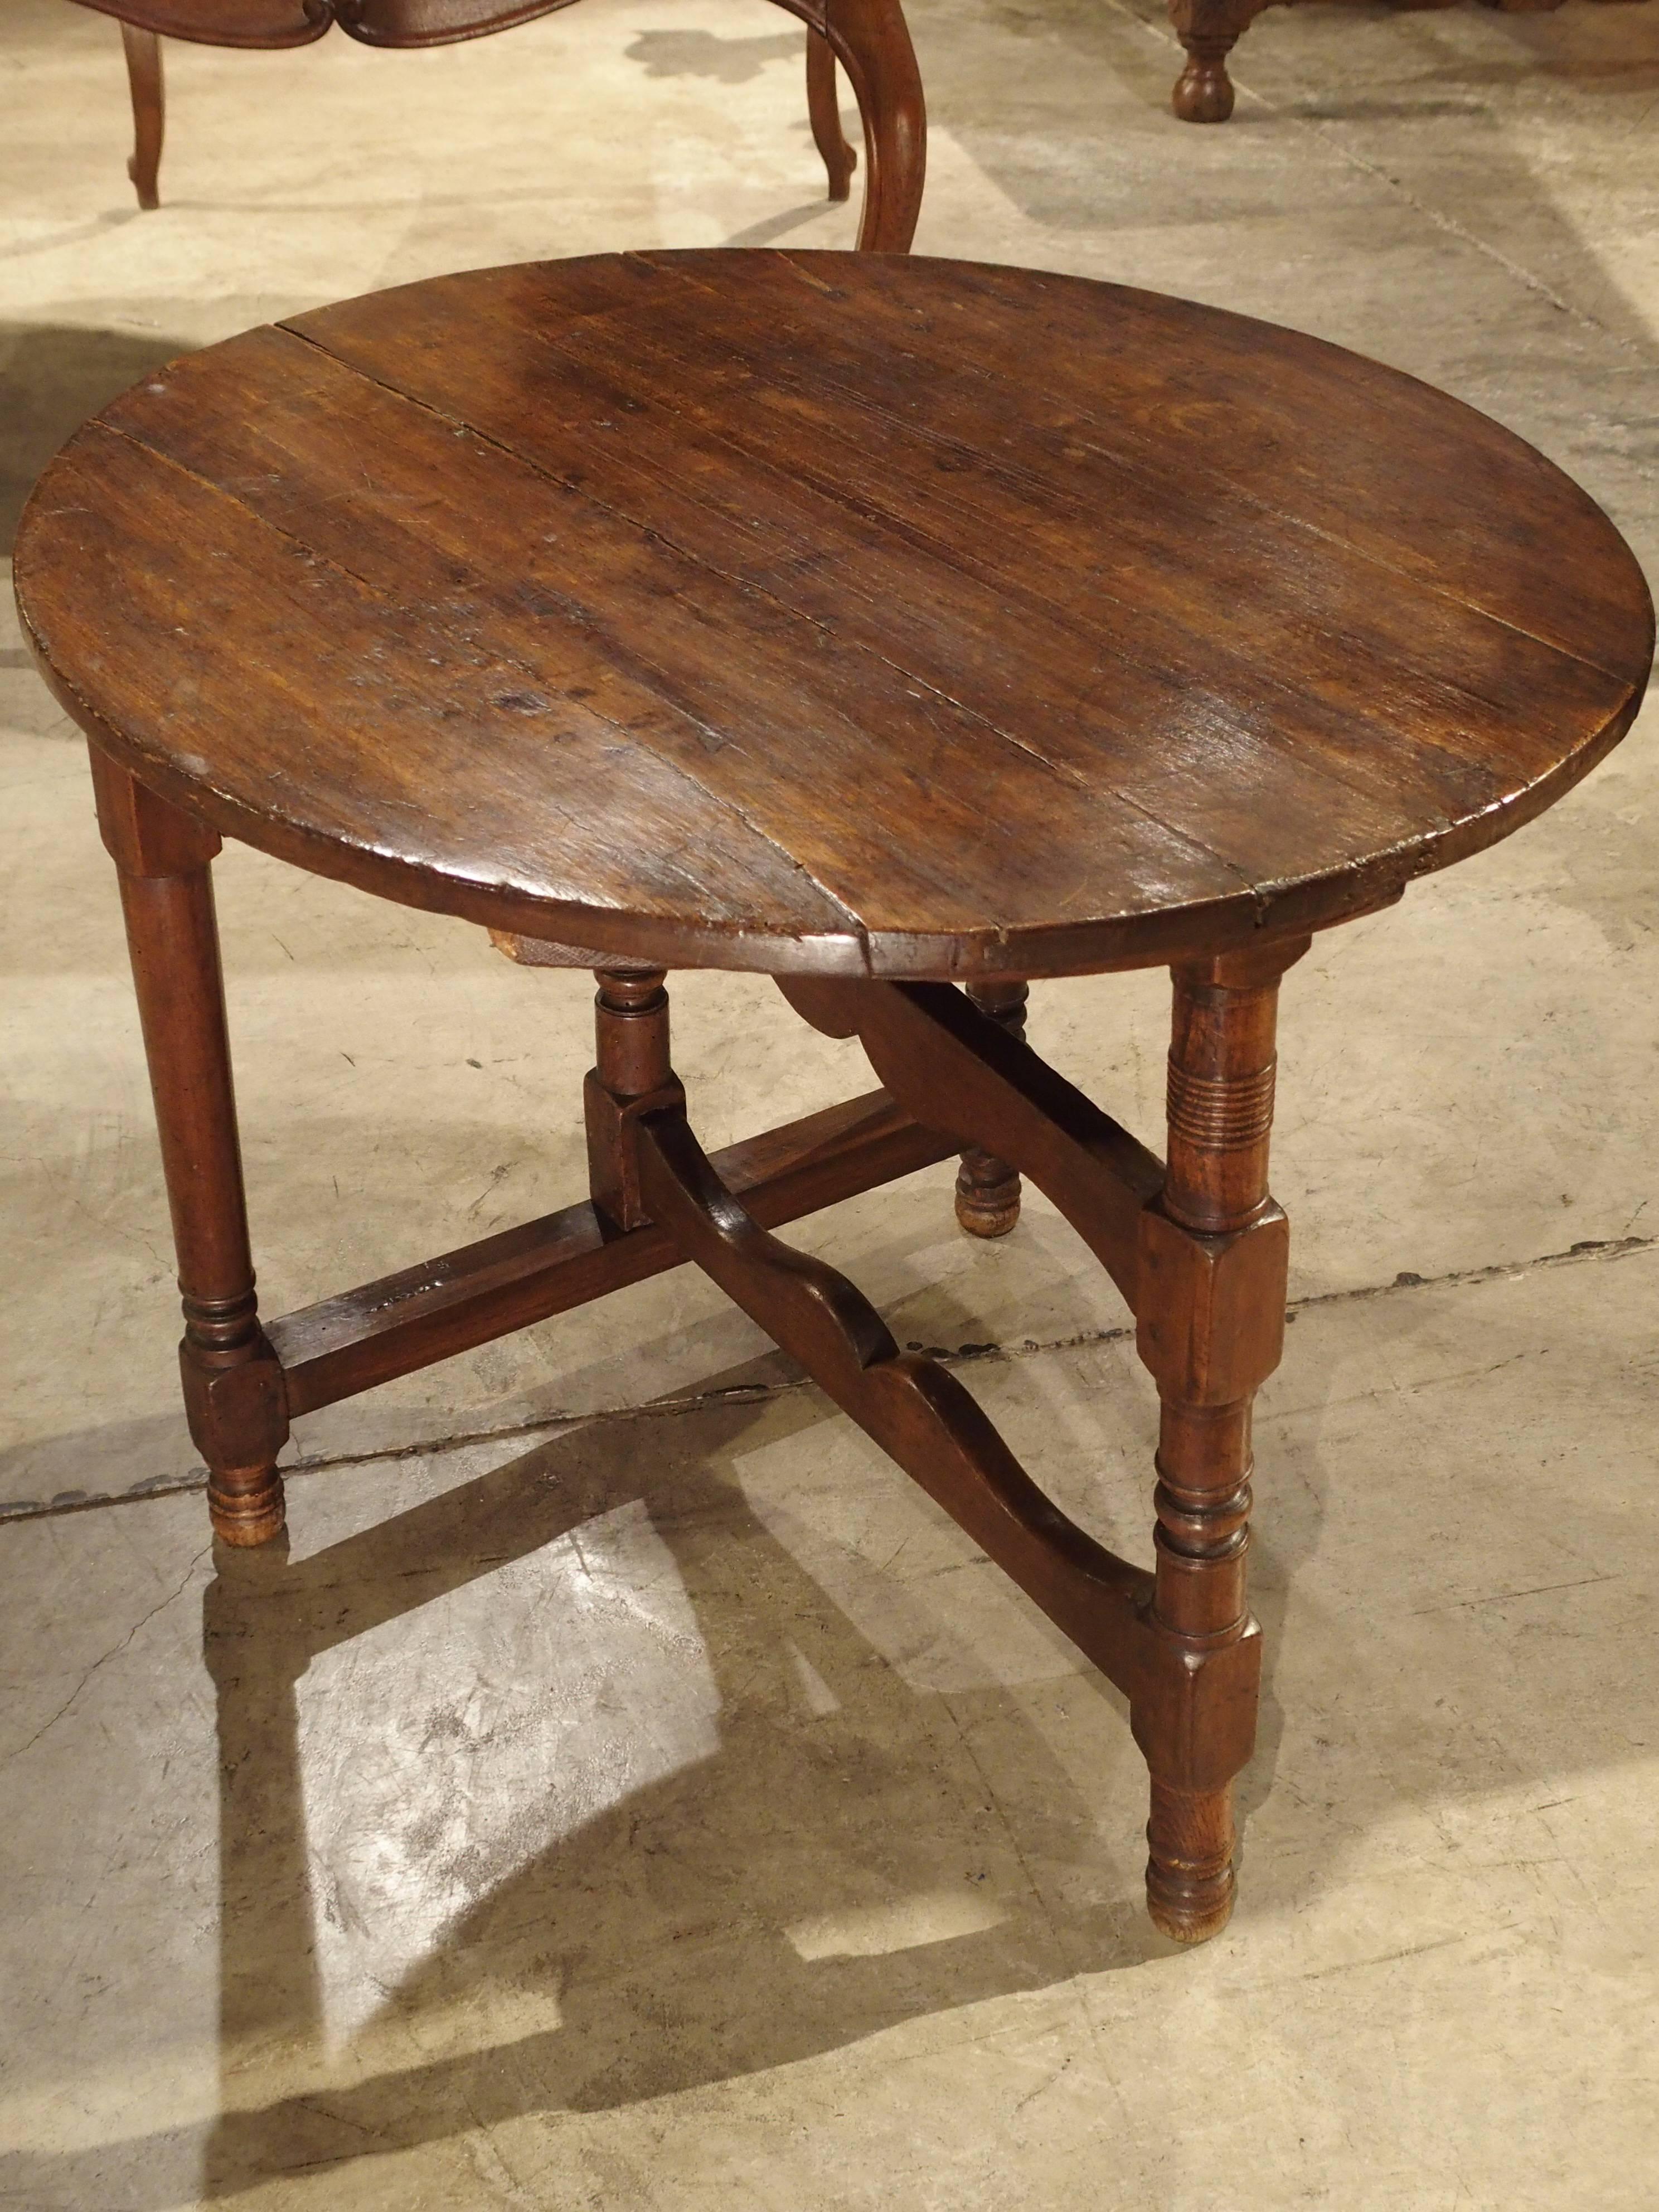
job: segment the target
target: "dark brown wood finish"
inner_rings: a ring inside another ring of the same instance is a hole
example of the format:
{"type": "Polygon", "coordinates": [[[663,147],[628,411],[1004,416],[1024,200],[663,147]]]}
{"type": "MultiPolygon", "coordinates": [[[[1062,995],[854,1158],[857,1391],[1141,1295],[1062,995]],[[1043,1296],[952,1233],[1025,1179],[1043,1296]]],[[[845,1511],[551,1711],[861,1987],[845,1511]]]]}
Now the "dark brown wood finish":
{"type": "Polygon", "coordinates": [[[1168,1158],[1162,1190],[1143,1211],[1137,1279],[1138,1347],[1160,1391],[1156,1586],[1151,1617],[1173,1662],[1157,1673],[1132,1708],[1132,1723],[1152,1772],[1148,1903],[1157,1922],[1193,1941],[1224,1925],[1234,1904],[1232,1781],[1252,1752],[1260,1670],[1260,1632],[1248,1609],[1244,1560],[1249,1540],[1251,1403],[1256,1390],[1278,1366],[1284,1341],[1288,1224],[1267,1189],[1276,1070],[1274,1036],[1279,979],[1307,944],[1283,941],[1176,969],[1168,1082],[1168,1158]]]}
{"type": "MultiPolygon", "coordinates": [[[[959,1224],[969,1233],[984,1239],[1008,1234],[1018,1224],[1021,1199],[1019,1176],[1009,1164],[975,1146],[963,1152],[957,1181],[955,1206],[959,1224]]],[[[973,1004],[1017,1037],[1024,1037],[1029,985],[1023,981],[990,981],[969,985],[968,994],[973,1004]]]]}
{"type": "Polygon", "coordinates": [[[655,964],[995,980],[1165,960],[1336,921],[1395,897],[1413,876],[1490,843],[1567,788],[1628,725],[1650,653],[1650,606],[1637,565],[1591,501],[1513,436],[1420,385],[1307,338],[1145,294],[1026,272],[889,258],[746,253],[607,258],[445,278],[297,319],[177,362],[106,411],[52,465],[23,527],[16,573],[48,678],[102,745],[226,832],[391,897],[655,964]],[[283,765],[297,704],[309,728],[303,779],[283,765]]]}
{"type": "MultiPolygon", "coordinates": [[[[684,1264],[685,1256],[659,1228],[644,1227],[623,1236],[585,1200],[548,1216],[334,1296],[268,1323],[267,1334],[283,1367],[289,1413],[295,1418],[684,1264]]],[[[915,1123],[879,1090],[736,1144],[714,1157],[714,1170],[762,1225],[777,1227],[948,1158],[955,1145],[915,1123]]]]}
{"type": "Polygon", "coordinates": [[[1536,453],[1425,386],[1309,340],[1169,300],[1014,270],[845,256],[628,256],[440,280],[258,331],[150,378],[75,438],[36,489],[16,549],[20,609],[43,672],[90,738],[100,822],[122,884],[185,1299],[185,1399],[220,1537],[251,1546],[281,1529],[280,1452],[292,1418],[684,1261],[696,1263],[775,1337],[1125,1692],[1151,1777],[1149,1909],[1181,1941],[1213,1935],[1234,1902],[1232,1786],[1253,1743],[1261,1641],[1246,1599],[1251,1401],[1282,1347],[1287,1228],[1267,1186],[1278,983],[1318,928],[1388,904],[1417,875],[1495,841],[1569,788],[1628,726],[1652,657],[1652,611],[1636,564],[1600,511],[1536,453]],[[386,896],[520,933],[519,951],[599,970],[586,1201],[260,1326],[254,1298],[208,869],[222,833],[386,896]],[[956,1153],[963,1222],[981,1235],[1012,1227],[1028,1176],[1073,1226],[1122,1292],[1161,1401],[1153,1570],[1116,1559],[1042,1497],[957,1379],[894,1340],[851,1284],[769,1233],[782,1222],[956,1153]],[[666,967],[694,963],[769,970],[806,1021],[861,1044],[884,1089],[707,1158],[671,1062],[666,967]],[[1158,963],[1174,970],[1167,1164],[1041,1060],[1023,1039],[1024,976],[1158,963]]]}
{"type": "MultiPolygon", "coordinates": [[[[142,209],[157,208],[164,121],[161,35],[243,49],[279,50],[312,43],[335,26],[364,44],[384,48],[423,47],[462,40],[509,28],[574,3],[574,0],[80,0],[122,22],[137,147],[129,168],[142,209]]],[[[866,187],[858,246],[864,250],[908,250],[919,214],[925,167],[926,125],[921,86],[900,0],[775,0],[806,25],[806,94],[813,137],[824,162],[830,200],[846,200],[856,156],[842,135],[836,95],[837,61],[847,70],[866,139],[866,187]]]]}
{"type": "Polygon", "coordinates": [[[283,1491],[275,1463],[289,1431],[282,1370],[258,1323],[210,868],[221,842],[208,827],[163,803],[94,748],[91,760],[100,830],[118,872],[171,1208],[185,1328],[179,1354],[190,1431],[210,1472],[210,1500],[215,1528],[229,1543],[251,1546],[269,1540],[283,1524],[283,1491]]]}

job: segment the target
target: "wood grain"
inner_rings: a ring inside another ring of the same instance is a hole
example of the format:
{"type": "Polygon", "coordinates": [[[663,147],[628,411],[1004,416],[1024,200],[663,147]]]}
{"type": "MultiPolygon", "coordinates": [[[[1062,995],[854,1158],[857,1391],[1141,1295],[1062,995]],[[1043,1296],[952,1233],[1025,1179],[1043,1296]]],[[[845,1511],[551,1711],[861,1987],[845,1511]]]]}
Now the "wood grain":
{"type": "Polygon", "coordinates": [[[1296,335],[1157,296],[1029,272],[873,257],[704,253],[597,258],[440,279],[295,319],[181,362],[115,404],[48,471],[24,525],[16,566],[26,620],[59,696],[102,745],[228,832],[392,897],[644,962],[899,976],[1016,976],[1158,961],[1338,921],[1513,829],[1571,785],[1628,726],[1651,657],[1651,608],[1634,559],[1584,494],[1508,432],[1407,378],[1296,335]]]}

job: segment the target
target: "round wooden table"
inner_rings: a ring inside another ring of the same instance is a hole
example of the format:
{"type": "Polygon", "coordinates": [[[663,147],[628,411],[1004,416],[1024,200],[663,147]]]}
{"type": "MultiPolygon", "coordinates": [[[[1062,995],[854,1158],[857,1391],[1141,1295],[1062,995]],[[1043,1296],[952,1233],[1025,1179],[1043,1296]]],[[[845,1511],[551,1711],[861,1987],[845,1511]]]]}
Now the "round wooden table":
{"type": "Polygon", "coordinates": [[[21,609],[46,679],[89,737],[101,828],[121,882],[180,1260],[185,1395],[221,1537],[253,1545],[283,1526],[278,1456],[292,1417],[690,1259],[767,1328],[1124,1691],[1152,1777],[1150,1904],[1160,1927],[1191,1942],[1223,1925],[1233,1901],[1231,1785],[1254,1741],[1260,1638],[1245,1602],[1251,1398],[1281,1351],[1287,1231],[1267,1188],[1277,986],[1315,932],[1395,901],[1412,878],[1496,842],[1571,788],[1630,726],[1650,665],[1653,611],[1636,562],[1601,511],[1547,460],[1491,422],[1412,380],[1304,337],[1171,299],[1021,270],[884,257],[708,252],[620,256],[457,275],[301,316],[185,359],[134,389],[70,441],[33,495],[15,556],[21,609]],[[487,924],[523,956],[599,969],[598,1061],[586,1087],[592,1195],[562,1212],[261,1326],[254,1299],[208,870],[222,835],[395,900],[487,924]],[[1163,1404],[1152,1571],[1119,1559],[1057,1513],[951,1375],[896,1343],[851,1284],[773,1237],[777,1224],[961,1151],[958,1212],[978,1234],[1012,1227],[1023,1172],[1048,1194],[1124,1291],[1163,1404]],[[670,1064],[664,969],[690,964],[770,971],[809,1022],[864,1042],[883,1089],[707,1158],[670,1064]],[[1025,980],[1158,963],[1173,969],[1166,1161],[1039,1061],[1020,1038],[1025,980]]]}

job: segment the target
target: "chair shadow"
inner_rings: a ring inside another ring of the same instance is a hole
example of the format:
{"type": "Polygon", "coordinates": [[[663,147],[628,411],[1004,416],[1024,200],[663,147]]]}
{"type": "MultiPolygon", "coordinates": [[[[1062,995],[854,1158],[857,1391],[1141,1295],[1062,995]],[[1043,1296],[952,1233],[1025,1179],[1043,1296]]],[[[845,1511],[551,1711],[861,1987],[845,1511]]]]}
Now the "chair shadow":
{"type": "Polygon", "coordinates": [[[657,79],[697,77],[727,85],[743,84],[757,77],[769,62],[782,58],[798,62],[803,48],[800,31],[726,39],[707,30],[698,28],[675,31],[645,30],[636,34],[625,51],[625,59],[643,64],[647,77],[657,79]]]}

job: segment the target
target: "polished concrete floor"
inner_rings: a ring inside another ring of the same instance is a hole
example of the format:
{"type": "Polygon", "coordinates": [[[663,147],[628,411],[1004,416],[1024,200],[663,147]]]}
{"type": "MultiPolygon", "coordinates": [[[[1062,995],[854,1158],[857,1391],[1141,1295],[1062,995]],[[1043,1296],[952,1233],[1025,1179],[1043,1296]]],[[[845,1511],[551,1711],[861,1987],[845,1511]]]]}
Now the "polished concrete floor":
{"type": "MultiPolygon", "coordinates": [[[[4,1301],[0,1303],[0,2203],[42,2212],[482,2207],[1195,2212],[1650,2207],[1659,2197],[1656,1415],[1659,1415],[1659,813],[1648,731],[1517,839],[1320,944],[1286,987],[1276,1184],[1294,1219],[1296,1324],[1259,1419],[1255,1585],[1270,1671],[1233,1925],[1193,1954],[1157,1938],[1139,1907],[1144,1778],[1116,1695],[708,1286],[678,1273],[303,1424],[286,1553],[216,1560],[175,1395],[167,1226],[112,887],[93,830],[82,754],[8,630],[0,638],[4,1301]]],[[[1659,8],[1570,7],[1552,16],[1310,6],[1266,17],[1241,48],[1237,121],[1202,132],[1167,117],[1175,50],[1154,0],[915,0],[934,127],[921,247],[1116,276],[1287,320],[1399,363],[1501,416],[1583,478],[1650,564],[1659,551],[1659,8]]],[[[853,216],[826,207],[801,106],[799,30],[752,0],[597,0],[512,35],[428,56],[173,54],[164,210],[131,208],[114,28],[59,0],[8,0],[0,24],[0,523],[78,416],[161,359],[276,313],[451,266],[633,244],[847,243],[853,216]]],[[[514,970],[465,926],[398,911],[232,850],[218,870],[262,1285],[273,1311],[556,1205],[580,1189],[586,980],[514,970]]],[[[902,1338],[952,1349],[1018,1449],[1070,1510],[1146,1558],[1152,1408],[1111,1288],[1040,1200],[1002,1245],[960,1238],[941,1170],[797,1231],[877,1297],[902,1338]]],[[[678,986],[678,1060],[710,1142],[862,1087],[853,1049],[809,1036],[761,981],[701,976],[678,986]]],[[[1164,993],[1151,975],[1040,988],[1032,1034],[1052,1059],[1150,1138],[1158,1133],[1164,993]]]]}

